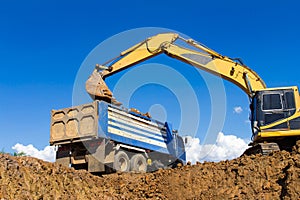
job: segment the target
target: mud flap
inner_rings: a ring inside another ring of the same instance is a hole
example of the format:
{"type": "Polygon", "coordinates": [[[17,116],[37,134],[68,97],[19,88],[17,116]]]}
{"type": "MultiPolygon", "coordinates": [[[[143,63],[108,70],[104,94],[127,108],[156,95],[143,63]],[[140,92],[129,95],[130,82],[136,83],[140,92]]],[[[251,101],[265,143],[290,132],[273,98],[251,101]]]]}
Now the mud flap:
{"type": "Polygon", "coordinates": [[[105,170],[104,160],[105,156],[105,144],[106,143],[102,142],[93,153],[86,155],[86,159],[88,163],[88,171],[91,172],[104,172],[105,170]]]}
{"type": "Polygon", "coordinates": [[[70,160],[70,156],[68,147],[64,147],[62,148],[58,148],[58,150],[56,152],[56,159],[55,163],[59,164],[63,166],[69,167],[71,161],[70,160]]]}
{"type": "Polygon", "coordinates": [[[101,162],[94,156],[90,154],[90,155],[87,156],[88,166],[88,171],[91,172],[104,172],[105,170],[105,165],[101,162]]]}
{"type": "Polygon", "coordinates": [[[66,167],[69,167],[70,161],[70,157],[62,157],[60,158],[56,158],[56,162],[55,160],[56,163],[66,167]]]}

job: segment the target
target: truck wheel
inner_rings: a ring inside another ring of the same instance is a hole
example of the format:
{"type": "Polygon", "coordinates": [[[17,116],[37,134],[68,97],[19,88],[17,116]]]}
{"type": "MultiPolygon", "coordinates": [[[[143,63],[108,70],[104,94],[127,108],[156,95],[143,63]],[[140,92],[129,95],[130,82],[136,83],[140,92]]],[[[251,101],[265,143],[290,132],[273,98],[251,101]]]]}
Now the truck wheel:
{"type": "Polygon", "coordinates": [[[147,165],[146,158],[141,154],[137,154],[133,156],[130,161],[131,169],[131,171],[142,172],[146,172],[147,170],[147,165]]]}
{"type": "Polygon", "coordinates": [[[115,156],[114,161],[114,169],[117,171],[124,172],[128,172],[130,168],[130,163],[128,155],[123,151],[119,151],[115,156]]]}

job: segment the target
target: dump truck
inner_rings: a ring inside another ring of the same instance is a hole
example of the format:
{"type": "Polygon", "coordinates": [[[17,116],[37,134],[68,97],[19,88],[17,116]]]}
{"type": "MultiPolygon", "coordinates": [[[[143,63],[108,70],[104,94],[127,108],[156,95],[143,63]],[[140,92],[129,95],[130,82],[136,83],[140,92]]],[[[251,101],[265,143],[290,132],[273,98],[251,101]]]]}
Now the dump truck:
{"type": "Polygon", "coordinates": [[[161,168],[174,167],[180,163],[183,164],[186,162],[186,157],[183,139],[179,136],[178,131],[172,129],[172,125],[167,122],[162,122],[152,119],[149,115],[145,115],[135,110],[130,110],[102,101],[96,100],[90,103],[72,107],[51,111],[50,145],[56,146],[56,163],[66,166],[71,166],[76,169],[85,169],[90,172],[95,173],[109,173],[117,171],[126,172],[130,171],[145,172],[161,168]]]}

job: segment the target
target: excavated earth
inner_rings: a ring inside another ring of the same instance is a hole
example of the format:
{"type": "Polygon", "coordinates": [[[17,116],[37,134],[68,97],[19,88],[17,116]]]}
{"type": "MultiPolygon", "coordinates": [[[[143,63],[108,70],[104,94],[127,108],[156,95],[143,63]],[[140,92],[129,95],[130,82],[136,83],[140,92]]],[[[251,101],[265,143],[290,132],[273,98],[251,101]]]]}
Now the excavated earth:
{"type": "Polygon", "coordinates": [[[194,165],[187,165],[172,169],[161,170],[151,173],[118,173],[107,175],[101,177],[92,175],[83,170],[77,171],[71,168],[66,168],[54,163],[50,163],[29,157],[15,157],[5,154],[0,154],[0,199],[86,199],[273,199],[300,199],[300,142],[293,148],[293,152],[275,152],[268,156],[254,155],[241,157],[230,161],[198,163],[194,165]]]}

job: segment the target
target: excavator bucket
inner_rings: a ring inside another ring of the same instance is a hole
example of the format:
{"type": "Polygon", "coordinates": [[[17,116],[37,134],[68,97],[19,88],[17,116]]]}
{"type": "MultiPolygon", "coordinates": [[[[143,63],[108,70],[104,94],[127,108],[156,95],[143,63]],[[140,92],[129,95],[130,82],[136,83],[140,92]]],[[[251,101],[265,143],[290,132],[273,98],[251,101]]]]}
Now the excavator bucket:
{"type": "Polygon", "coordinates": [[[122,104],[119,102],[114,98],[113,97],[112,93],[107,86],[102,77],[100,73],[96,71],[95,69],[89,78],[86,82],[86,91],[88,92],[92,99],[97,100],[102,100],[113,104],[118,106],[122,104]]]}

